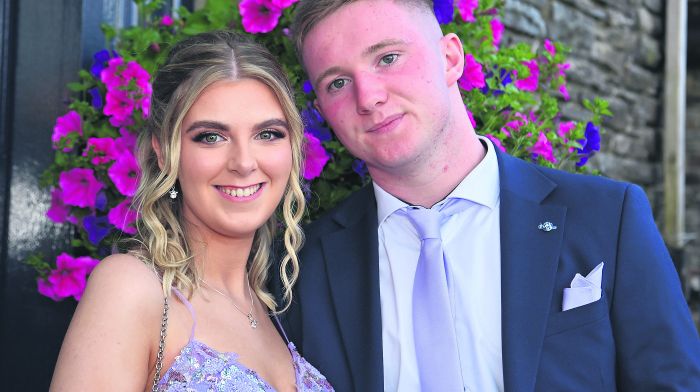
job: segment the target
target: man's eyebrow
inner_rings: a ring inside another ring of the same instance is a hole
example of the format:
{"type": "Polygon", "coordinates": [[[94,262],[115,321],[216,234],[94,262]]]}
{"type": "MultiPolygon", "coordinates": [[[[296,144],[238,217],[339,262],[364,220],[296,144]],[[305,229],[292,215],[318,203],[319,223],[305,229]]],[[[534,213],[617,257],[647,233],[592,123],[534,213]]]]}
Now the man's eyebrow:
{"type": "MultiPolygon", "coordinates": [[[[364,57],[370,56],[383,49],[389,46],[406,44],[406,41],[398,39],[387,39],[379,42],[368,47],[362,51],[361,56],[364,57]]],[[[335,66],[326,70],[319,75],[315,80],[314,86],[318,86],[320,82],[331,74],[338,73],[342,71],[341,67],[335,66]]]]}
{"type": "Polygon", "coordinates": [[[193,123],[186,129],[185,134],[199,128],[205,128],[219,130],[228,132],[229,128],[225,124],[215,121],[206,120],[198,121],[193,123]]]}

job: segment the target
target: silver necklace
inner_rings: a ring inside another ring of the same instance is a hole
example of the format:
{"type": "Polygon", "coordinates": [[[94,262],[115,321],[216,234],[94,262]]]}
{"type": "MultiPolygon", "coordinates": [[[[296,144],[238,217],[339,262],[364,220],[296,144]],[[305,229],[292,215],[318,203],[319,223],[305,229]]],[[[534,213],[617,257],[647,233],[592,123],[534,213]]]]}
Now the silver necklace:
{"type": "Polygon", "coordinates": [[[215,292],[228,299],[239,312],[247,317],[249,323],[251,328],[256,329],[258,324],[258,322],[254,315],[254,305],[253,298],[249,282],[247,275],[246,276],[246,280],[251,303],[249,312],[246,313],[239,308],[232,297],[217,289],[208,284],[204,279],[200,278],[199,281],[207,288],[215,292]]]}

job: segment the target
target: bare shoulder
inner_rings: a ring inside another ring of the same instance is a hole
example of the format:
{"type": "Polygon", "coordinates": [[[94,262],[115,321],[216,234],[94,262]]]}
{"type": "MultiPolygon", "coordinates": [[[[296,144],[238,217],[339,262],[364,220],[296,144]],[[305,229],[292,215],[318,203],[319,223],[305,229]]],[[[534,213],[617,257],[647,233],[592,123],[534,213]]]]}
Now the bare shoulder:
{"type": "Polygon", "coordinates": [[[52,390],[85,390],[100,386],[101,390],[143,390],[148,377],[150,364],[157,338],[163,304],[163,294],[158,277],[150,267],[132,255],[120,254],[110,256],[101,261],[90,275],[85,292],[78,305],[63,343],[52,381],[52,390]]]}

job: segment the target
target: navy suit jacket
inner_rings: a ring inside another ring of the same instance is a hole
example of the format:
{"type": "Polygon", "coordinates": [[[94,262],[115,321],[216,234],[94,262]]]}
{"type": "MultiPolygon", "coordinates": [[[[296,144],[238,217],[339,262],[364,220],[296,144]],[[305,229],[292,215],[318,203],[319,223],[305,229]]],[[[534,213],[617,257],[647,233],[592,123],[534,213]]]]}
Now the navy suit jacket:
{"type": "MultiPolygon", "coordinates": [[[[674,390],[700,391],[700,341],[681,291],[678,276],[654,222],[646,196],[639,187],[599,177],[575,175],[545,168],[499,153],[500,191],[500,215],[503,372],[505,391],[647,391],[674,390]],[[604,261],[602,300],[564,312],[561,311],[563,291],[577,273],[585,274],[604,261]],[[558,229],[548,232],[538,229],[539,223],[551,221],[558,229]]],[[[301,269],[294,302],[285,318],[288,331],[305,358],[322,372],[338,391],[383,391],[382,326],[378,269],[377,211],[372,187],[368,186],[354,194],[334,210],[308,227],[306,244],[300,254],[301,269]]]]}

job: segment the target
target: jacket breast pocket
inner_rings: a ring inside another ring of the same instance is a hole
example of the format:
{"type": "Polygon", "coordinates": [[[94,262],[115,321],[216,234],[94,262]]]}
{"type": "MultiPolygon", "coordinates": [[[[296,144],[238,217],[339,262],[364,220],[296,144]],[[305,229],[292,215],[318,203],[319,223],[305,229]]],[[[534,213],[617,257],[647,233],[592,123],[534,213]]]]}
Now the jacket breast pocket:
{"type": "Polygon", "coordinates": [[[587,325],[608,317],[609,311],[604,291],[600,300],[575,308],[568,310],[550,314],[546,330],[545,336],[549,336],[587,325]]]}

